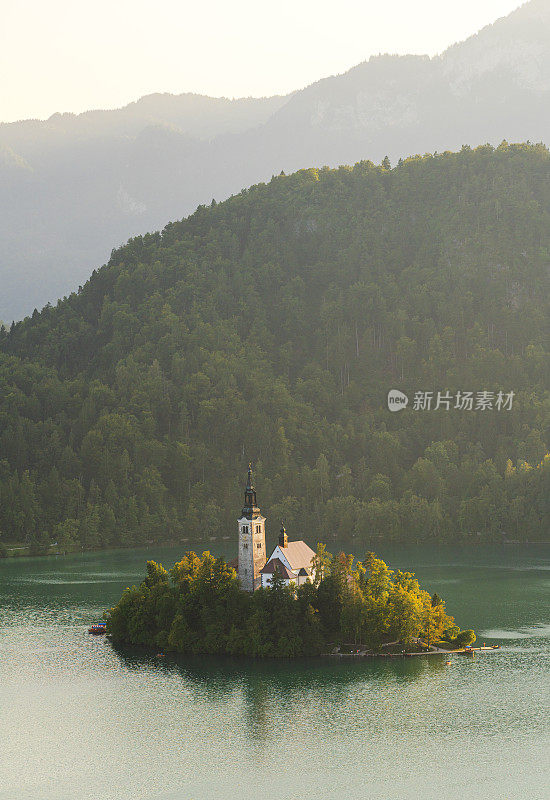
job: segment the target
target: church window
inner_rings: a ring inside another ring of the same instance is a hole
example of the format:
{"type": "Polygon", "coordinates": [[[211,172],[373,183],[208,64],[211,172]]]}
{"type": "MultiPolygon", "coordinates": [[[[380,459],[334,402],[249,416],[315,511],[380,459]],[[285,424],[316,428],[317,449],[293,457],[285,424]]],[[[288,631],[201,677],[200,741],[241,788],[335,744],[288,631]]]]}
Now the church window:
{"type": "Polygon", "coordinates": [[[256,546],[257,548],[261,548],[262,546],[261,542],[257,542],[256,546]]]}

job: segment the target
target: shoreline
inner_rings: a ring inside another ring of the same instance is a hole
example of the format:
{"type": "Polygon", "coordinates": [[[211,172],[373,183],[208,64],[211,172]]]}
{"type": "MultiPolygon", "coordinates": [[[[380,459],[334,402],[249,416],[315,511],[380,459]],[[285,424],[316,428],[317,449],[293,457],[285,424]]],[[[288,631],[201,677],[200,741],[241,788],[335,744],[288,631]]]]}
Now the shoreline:
{"type": "Polygon", "coordinates": [[[46,548],[41,548],[36,552],[30,552],[32,545],[4,545],[5,549],[5,555],[0,554],[0,562],[5,561],[56,556],[63,557],[74,555],[80,555],[98,553],[105,553],[117,551],[124,551],[144,549],[151,547],[175,547],[184,546],[187,542],[181,541],[154,541],[143,543],[128,545],[121,545],[102,547],[98,547],[86,549],[77,547],[67,549],[61,548],[56,545],[51,545],[46,548]]]}
{"type": "Polygon", "coordinates": [[[137,651],[161,663],[166,659],[215,657],[225,659],[235,659],[253,662],[266,662],[271,661],[278,662],[282,660],[289,661],[335,659],[353,660],[370,659],[398,659],[437,656],[447,658],[453,655],[459,655],[475,659],[477,652],[496,652],[501,650],[501,644],[446,650],[439,648],[422,652],[387,653],[362,651],[355,653],[346,653],[334,652],[295,656],[272,656],[258,657],[241,655],[237,656],[227,653],[211,654],[213,653],[199,654],[183,653],[176,650],[160,650],[156,647],[145,645],[137,645],[113,639],[111,634],[107,633],[103,639],[116,649],[137,651]]]}
{"type": "Polygon", "coordinates": [[[464,655],[468,657],[475,657],[475,653],[480,652],[492,652],[500,650],[500,645],[493,645],[491,646],[485,646],[447,650],[441,648],[428,651],[420,652],[386,653],[361,652],[353,653],[324,653],[319,657],[328,658],[358,659],[363,658],[384,658],[388,659],[437,656],[464,655]]]}
{"type": "MultiPolygon", "coordinates": [[[[38,548],[36,552],[30,552],[33,545],[16,545],[0,544],[0,562],[21,559],[48,557],[54,556],[59,557],[97,553],[106,553],[116,551],[127,551],[144,549],[154,547],[164,548],[181,547],[185,553],[188,544],[196,544],[201,540],[187,539],[156,541],[126,545],[119,544],[105,547],[95,547],[87,549],[77,547],[65,549],[55,544],[38,548]]],[[[400,546],[416,546],[426,544],[430,544],[437,547],[450,547],[467,546],[473,549],[486,546],[518,547],[550,545],[550,540],[526,541],[491,541],[481,542],[476,539],[465,539],[440,541],[428,540],[393,540],[384,544],[400,546]]],[[[232,536],[221,536],[217,537],[209,537],[208,542],[217,543],[231,540],[232,536]]],[[[366,542],[361,544],[361,548],[369,548],[375,550],[379,547],[380,542],[366,542]]],[[[349,542],[344,547],[351,547],[357,543],[349,542]]],[[[203,547],[207,542],[200,542],[203,547]]]]}

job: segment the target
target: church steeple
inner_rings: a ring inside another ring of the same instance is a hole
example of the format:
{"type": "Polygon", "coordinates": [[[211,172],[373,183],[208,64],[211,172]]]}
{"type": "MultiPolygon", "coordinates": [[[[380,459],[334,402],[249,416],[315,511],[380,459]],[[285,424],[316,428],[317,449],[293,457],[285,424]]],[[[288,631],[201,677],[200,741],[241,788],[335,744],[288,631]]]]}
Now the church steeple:
{"type": "Polygon", "coordinates": [[[260,515],[260,510],[257,506],[256,492],[253,483],[252,464],[249,462],[247,484],[244,496],[244,505],[242,511],[242,516],[251,519],[260,515]]]}
{"type": "Polygon", "coordinates": [[[256,493],[253,480],[252,465],[249,463],[247,484],[244,495],[244,505],[241,518],[238,520],[239,538],[238,572],[242,588],[249,591],[254,591],[260,587],[261,581],[260,572],[266,562],[265,531],[265,521],[257,505],[256,493]]]}
{"type": "Polygon", "coordinates": [[[288,545],[288,538],[285,527],[281,523],[281,527],[279,535],[279,546],[282,548],[286,548],[288,545]]]}

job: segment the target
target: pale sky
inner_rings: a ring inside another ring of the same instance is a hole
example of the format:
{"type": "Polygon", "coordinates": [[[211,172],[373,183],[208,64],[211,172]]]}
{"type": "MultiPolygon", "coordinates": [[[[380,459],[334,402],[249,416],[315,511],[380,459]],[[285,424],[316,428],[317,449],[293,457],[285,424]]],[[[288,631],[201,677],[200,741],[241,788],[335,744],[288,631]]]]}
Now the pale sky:
{"type": "Polygon", "coordinates": [[[226,0],[5,0],[0,0],[0,122],[26,118],[46,118],[56,111],[78,112],[94,108],[117,108],[152,92],[189,92],[228,97],[273,95],[298,89],[328,75],[340,73],[380,52],[436,54],[518,7],[520,0],[334,0],[276,0],[226,0]]]}

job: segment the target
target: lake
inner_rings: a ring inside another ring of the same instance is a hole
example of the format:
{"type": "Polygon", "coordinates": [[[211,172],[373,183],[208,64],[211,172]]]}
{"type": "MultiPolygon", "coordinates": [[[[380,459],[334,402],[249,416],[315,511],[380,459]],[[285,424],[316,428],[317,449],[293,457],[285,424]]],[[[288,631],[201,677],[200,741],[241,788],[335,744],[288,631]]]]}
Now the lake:
{"type": "MultiPolygon", "coordinates": [[[[103,637],[88,636],[86,627],[119,598],[122,588],[142,580],[145,560],[153,558],[170,567],[184,548],[157,548],[70,556],[0,561],[0,800],[258,800],[271,797],[281,800],[386,800],[478,798],[544,800],[550,796],[550,546],[508,546],[467,549],[425,546],[379,548],[379,554],[392,567],[414,570],[424,587],[441,595],[460,626],[477,630],[479,643],[501,643],[501,650],[468,658],[453,655],[451,667],[438,658],[346,661],[253,662],[210,658],[156,660],[153,654],[117,650],[103,637]]],[[[192,542],[188,546],[233,556],[233,542],[210,542],[208,547],[192,542]]]]}

